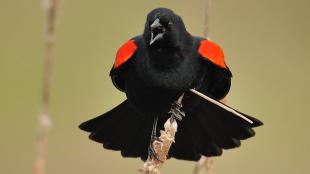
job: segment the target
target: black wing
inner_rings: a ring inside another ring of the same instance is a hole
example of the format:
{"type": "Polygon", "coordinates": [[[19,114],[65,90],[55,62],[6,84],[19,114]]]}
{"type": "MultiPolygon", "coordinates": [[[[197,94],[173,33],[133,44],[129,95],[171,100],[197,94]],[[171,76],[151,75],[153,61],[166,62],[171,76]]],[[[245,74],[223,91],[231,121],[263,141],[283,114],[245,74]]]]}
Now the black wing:
{"type": "Polygon", "coordinates": [[[205,39],[199,38],[197,38],[199,43],[198,51],[200,60],[201,60],[202,74],[202,81],[204,81],[203,87],[207,89],[206,90],[205,92],[207,93],[218,100],[224,98],[230,90],[232,73],[230,71],[224,60],[224,55],[223,51],[220,46],[213,42],[205,39]]]}
{"type": "Polygon", "coordinates": [[[131,39],[124,44],[118,49],[115,60],[114,64],[110,72],[111,79],[115,87],[121,91],[124,91],[125,89],[126,72],[131,65],[132,59],[134,59],[136,51],[137,51],[138,47],[136,43],[138,37],[134,37],[136,38],[131,39]]]}

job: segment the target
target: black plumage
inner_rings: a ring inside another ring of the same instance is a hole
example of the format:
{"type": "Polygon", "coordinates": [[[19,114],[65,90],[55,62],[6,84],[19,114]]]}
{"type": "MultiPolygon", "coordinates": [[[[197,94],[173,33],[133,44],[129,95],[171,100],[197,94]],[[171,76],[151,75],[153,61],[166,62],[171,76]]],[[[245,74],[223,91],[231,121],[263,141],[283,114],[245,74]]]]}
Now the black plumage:
{"type": "Polygon", "coordinates": [[[182,19],[171,10],[164,8],[158,8],[148,14],[143,34],[131,39],[134,43],[132,55],[119,64],[115,63],[110,73],[114,85],[126,94],[127,100],[108,112],[81,124],[80,128],[90,133],[90,139],[103,144],[104,148],[114,150],[120,150],[123,157],[141,157],[144,161],[148,155],[148,149],[154,116],[158,118],[158,128],[162,128],[172,104],[181,95],[185,93],[183,101],[183,109],[186,114],[185,118],[180,122],[175,142],[168,153],[170,157],[187,160],[198,160],[202,155],[209,156],[217,156],[222,154],[222,149],[228,149],[240,146],[240,141],[256,135],[252,128],[263,124],[259,120],[236,111],[252,121],[252,124],[217,105],[188,91],[193,88],[216,100],[220,100],[226,96],[230,88],[232,75],[226,64],[218,64],[208,57],[204,57],[199,51],[203,38],[193,36],[187,32],[182,19]]]}

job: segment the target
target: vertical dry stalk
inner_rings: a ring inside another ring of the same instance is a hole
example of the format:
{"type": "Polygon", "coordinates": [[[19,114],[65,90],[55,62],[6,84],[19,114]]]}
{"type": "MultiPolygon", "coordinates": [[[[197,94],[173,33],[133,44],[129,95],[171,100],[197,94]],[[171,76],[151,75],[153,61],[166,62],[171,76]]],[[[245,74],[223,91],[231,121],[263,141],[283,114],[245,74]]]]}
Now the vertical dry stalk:
{"type": "MultiPolygon", "coordinates": [[[[141,174],[161,174],[160,170],[167,159],[168,154],[171,146],[175,139],[175,135],[177,131],[177,122],[174,118],[173,113],[170,118],[165,122],[164,126],[164,130],[160,130],[160,135],[159,139],[163,142],[155,141],[154,140],[153,145],[154,149],[160,160],[160,161],[149,156],[147,160],[144,164],[142,169],[139,170],[141,174]]],[[[177,102],[181,105],[183,98],[184,94],[182,94],[179,98],[177,102]]]]}
{"type": "Polygon", "coordinates": [[[201,170],[203,170],[205,167],[205,173],[208,174],[214,174],[213,169],[213,162],[212,158],[208,157],[202,156],[200,160],[197,162],[193,171],[193,174],[199,174],[201,170]]]}
{"type": "Polygon", "coordinates": [[[159,138],[162,142],[156,141],[153,142],[153,146],[156,153],[161,161],[158,161],[158,160],[151,157],[148,157],[147,161],[144,163],[143,168],[139,170],[142,174],[161,174],[160,170],[162,167],[167,158],[168,153],[171,146],[174,141],[175,135],[177,131],[177,123],[175,119],[169,118],[164,125],[165,130],[161,130],[161,134],[159,138]]]}
{"type": "Polygon", "coordinates": [[[54,32],[56,15],[60,0],[45,0],[44,4],[47,14],[46,22],[45,41],[45,56],[43,73],[42,100],[41,111],[38,117],[38,129],[36,147],[36,154],[33,173],[36,174],[44,174],[45,170],[47,142],[48,142],[48,131],[51,125],[51,121],[49,116],[48,109],[50,98],[51,79],[52,69],[53,52],[54,42],[54,32]]]}
{"type": "Polygon", "coordinates": [[[210,9],[211,5],[211,0],[206,0],[205,10],[204,23],[203,35],[204,37],[208,37],[209,31],[209,16],[211,8],[210,9]]]}
{"type": "MultiPolygon", "coordinates": [[[[214,174],[213,169],[213,162],[212,158],[203,156],[201,158],[196,164],[193,171],[193,174],[199,174],[202,169],[205,168],[206,173],[209,174],[214,174]]],[[[203,36],[206,38],[208,38],[209,30],[209,19],[211,7],[211,0],[206,0],[204,22],[203,36]]],[[[224,100],[223,98],[222,103],[224,100]]]]}

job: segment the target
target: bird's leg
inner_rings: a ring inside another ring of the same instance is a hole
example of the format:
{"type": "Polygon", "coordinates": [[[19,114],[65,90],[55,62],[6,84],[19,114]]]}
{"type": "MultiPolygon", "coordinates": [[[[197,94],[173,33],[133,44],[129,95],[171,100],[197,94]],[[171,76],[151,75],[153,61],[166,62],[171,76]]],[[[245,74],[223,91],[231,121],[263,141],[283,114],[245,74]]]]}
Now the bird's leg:
{"type": "Polygon", "coordinates": [[[150,144],[148,150],[148,156],[152,158],[154,158],[159,161],[162,162],[159,157],[157,153],[156,153],[154,148],[153,146],[153,142],[156,141],[162,142],[163,141],[156,136],[157,128],[157,123],[158,117],[155,117],[153,122],[153,126],[151,135],[150,144]]]}
{"type": "MultiPolygon", "coordinates": [[[[181,121],[184,116],[185,118],[185,111],[184,113],[181,109],[182,107],[182,103],[181,103],[184,96],[184,92],[179,98],[179,99],[172,104],[171,109],[169,112],[171,115],[170,119],[171,123],[175,120],[177,120],[181,121]]],[[[152,132],[151,137],[150,144],[148,150],[148,156],[157,160],[158,161],[163,162],[159,157],[155,150],[153,145],[154,141],[163,142],[161,139],[156,136],[157,124],[158,117],[154,117],[152,132]]]]}

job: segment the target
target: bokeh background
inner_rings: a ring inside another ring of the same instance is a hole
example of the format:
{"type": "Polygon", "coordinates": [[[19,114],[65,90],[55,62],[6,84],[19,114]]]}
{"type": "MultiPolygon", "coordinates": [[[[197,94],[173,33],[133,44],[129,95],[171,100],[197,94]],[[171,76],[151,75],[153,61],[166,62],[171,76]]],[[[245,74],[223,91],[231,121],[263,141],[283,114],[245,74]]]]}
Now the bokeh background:
{"type": "MultiPolygon", "coordinates": [[[[228,97],[228,104],[246,113],[254,115],[263,121],[266,125],[257,129],[257,136],[243,143],[241,148],[227,151],[219,158],[215,158],[215,170],[216,174],[233,173],[270,174],[309,173],[310,137],[309,93],[310,85],[310,0],[228,0],[222,1],[212,0],[209,25],[209,36],[223,47],[227,62],[234,74],[231,91],[228,97]]],[[[154,7],[169,7],[182,16],[189,31],[195,35],[202,35],[204,22],[205,0],[128,1],[113,0],[64,0],[57,23],[55,53],[50,111],[54,123],[49,135],[47,162],[47,174],[69,174],[136,173],[143,163],[137,159],[123,159],[118,152],[103,150],[100,144],[88,141],[87,134],[76,128],[81,122],[107,111],[125,99],[124,95],[114,88],[108,76],[109,71],[113,63],[116,50],[123,42],[135,35],[142,33],[146,15],[154,7]]],[[[32,173],[37,125],[37,116],[40,108],[42,70],[44,50],[43,41],[45,13],[40,0],[0,0],[0,143],[0,173],[7,174],[32,173]]],[[[162,173],[191,173],[195,163],[171,159],[165,165],[162,173]]]]}

